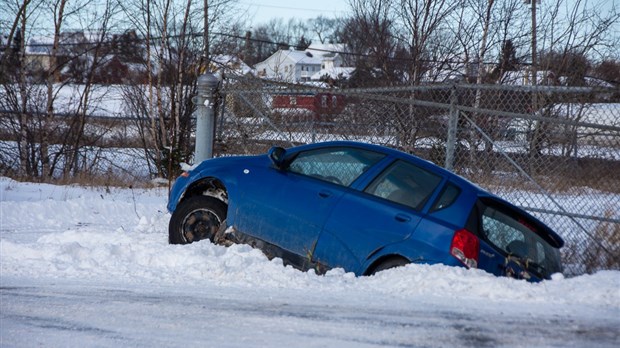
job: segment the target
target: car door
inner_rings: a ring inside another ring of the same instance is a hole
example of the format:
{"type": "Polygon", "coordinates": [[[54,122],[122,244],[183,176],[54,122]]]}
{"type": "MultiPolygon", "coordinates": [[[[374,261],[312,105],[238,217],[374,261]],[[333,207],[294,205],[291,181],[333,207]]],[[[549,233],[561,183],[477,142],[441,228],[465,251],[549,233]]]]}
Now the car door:
{"type": "Polygon", "coordinates": [[[313,256],[314,260],[329,267],[341,267],[350,271],[357,271],[369,256],[387,245],[401,241],[410,236],[422,218],[422,210],[428,200],[441,183],[443,178],[409,162],[398,160],[390,165],[381,173],[363,190],[346,194],[336,204],[317,243],[313,256]]]}
{"type": "Polygon", "coordinates": [[[354,148],[337,147],[310,150],[295,154],[284,169],[266,168],[267,175],[261,175],[265,180],[244,185],[244,194],[237,213],[237,228],[243,232],[309,260],[319,234],[333,208],[352,182],[371,166],[382,158],[382,154],[354,148]]]}

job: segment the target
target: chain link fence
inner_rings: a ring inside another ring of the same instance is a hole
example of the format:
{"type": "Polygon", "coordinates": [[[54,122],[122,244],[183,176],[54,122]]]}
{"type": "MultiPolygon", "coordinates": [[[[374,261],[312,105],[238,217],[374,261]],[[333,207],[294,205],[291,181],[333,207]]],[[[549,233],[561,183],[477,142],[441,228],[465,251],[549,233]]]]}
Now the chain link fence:
{"type": "MultiPolygon", "coordinates": [[[[572,275],[604,269],[620,269],[620,88],[564,87],[449,84],[441,85],[369,88],[324,88],[313,86],[281,83],[260,79],[230,75],[222,81],[217,92],[215,156],[265,153],[270,146],[278,145],[287,146],[333,140],[353,140],[392,147],[421,157],[453,171],[532,213],[561,234],[567,242],[563,255],[567,274],[572,275]]],[[[158,175],[153,160],[157,154],[145,140],[148,134],[141,119],[125,114],[102,117],[88,117],[84,137],[89,141],[76,149],[79,174],[130,183],[146,181],[158,175]]],[[[14,135],[19,132],[17,112],[0,111],[0,175],[13,175],[19,171],[18,144],[14,135]]],[[[49,150],[62,170],[67,149],[60,145],[52,145],[49,150]]],[[[56,130],[68,128],[71,115],[58,115],[56,130]]],[[[36,125],[44,115],[32,114],[28,121],[36,125]]],[[[38,151],[34,140],[33,155],[38,151]]]]}
{"type": "Polygon", "coordinates": [[[426,159],[453,171],[530,212],[559,232],[567,242],[563,255],[567,274],[580,274],[601,269],[620,269],[620,90],[616,88],[487,85],[483,86],[462,84],[374,88],[320,88],[235,77],[223,80],[216,135],[219,154],[255,154],[264,152],[275,144],[287,146],[333,140],[353,140],[393,147],[426,159]]]}

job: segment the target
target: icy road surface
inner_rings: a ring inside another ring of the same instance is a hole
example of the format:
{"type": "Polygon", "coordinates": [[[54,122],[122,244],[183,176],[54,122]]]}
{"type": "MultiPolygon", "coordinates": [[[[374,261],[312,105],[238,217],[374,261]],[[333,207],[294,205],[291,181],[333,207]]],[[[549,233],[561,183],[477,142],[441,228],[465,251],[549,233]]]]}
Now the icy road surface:
{"type": "Polygon", "coordinates": [[[246,246],[220,247],[204,241],[183,247],[167,245],[166,189],[141,190],[92,188],[20,183],[0,177],[0,346],[5,347],[119,347],[249,347],[447,347],[458,346],[481,347],[620,347],[620,272],[608,271],[572,278],[560,277],[538,284],[491,276],[482,271],[440,266],[413,265],[380,273],[376,276],[357,278],[338,269],[321,276],[284,267],[280,260],[269,261],[258,251],[246,246]]]}

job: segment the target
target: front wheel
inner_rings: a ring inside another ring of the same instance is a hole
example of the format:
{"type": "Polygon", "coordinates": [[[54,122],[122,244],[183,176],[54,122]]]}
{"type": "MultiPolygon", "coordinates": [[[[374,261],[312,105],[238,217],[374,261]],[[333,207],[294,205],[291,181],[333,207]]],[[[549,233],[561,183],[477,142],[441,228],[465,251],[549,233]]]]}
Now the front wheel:
{"type": "Polygon", "coordinates": [[[187,198],[179,204],[173,213],[169,225],[169,244],[186,244],[205,239],[209,239],[213,241],[215,235],[225,221],[227,213],[227,207],[225,203],[213,197],[200,195],[187,198]]]}

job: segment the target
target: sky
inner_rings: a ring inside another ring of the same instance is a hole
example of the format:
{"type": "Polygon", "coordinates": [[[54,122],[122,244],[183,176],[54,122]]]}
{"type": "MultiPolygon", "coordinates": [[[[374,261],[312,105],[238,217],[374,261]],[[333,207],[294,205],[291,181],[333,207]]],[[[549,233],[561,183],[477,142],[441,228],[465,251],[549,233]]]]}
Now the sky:
{"type": "MultiPolygon", "coordinates": [[[[265,23],[274,18],[281,18],[285,21],[294,18],[303,20],[317,17],[321,15],[330,18],[334,18],[343,17],[350,13],[348,0],[320,0],[302,1],[280,0],[239,0],[238,3],[242,9],[247,9],[247,13],[253,26],[260,24],[265,23]]],[[[565,0],[560,9],[560,13],[574,10],[575,4],[580,4],[580,6],[593,7],[599,9],[605,14],[618,6],[617,1],[601,0],[594,0],[590,2],[582,2],[579,0],[565,0]]],[[[610,32],[615,36],[620,35],[620,24],[616,22],[610,32]]],[[[617,57],[619,53],[617,49],[611,49],[611,55],[617,57]]],[[[544,0],[546,4],[553,4],[553,2],[544,0]]]]}
{"type": "Polygon", "coordinates": [[[321,0],[303,1],[277,0],[240,0],[239,5],[243,8],[248,8],[248,13],[254,24],[258,24],[267,22],[273,18],[283,18],[285,21],[291,18],[304,19],[316,18],[321,15],[330,18],[334,18],[344,16],[348,11],[348,4],[346,0],[321,0]]]}

